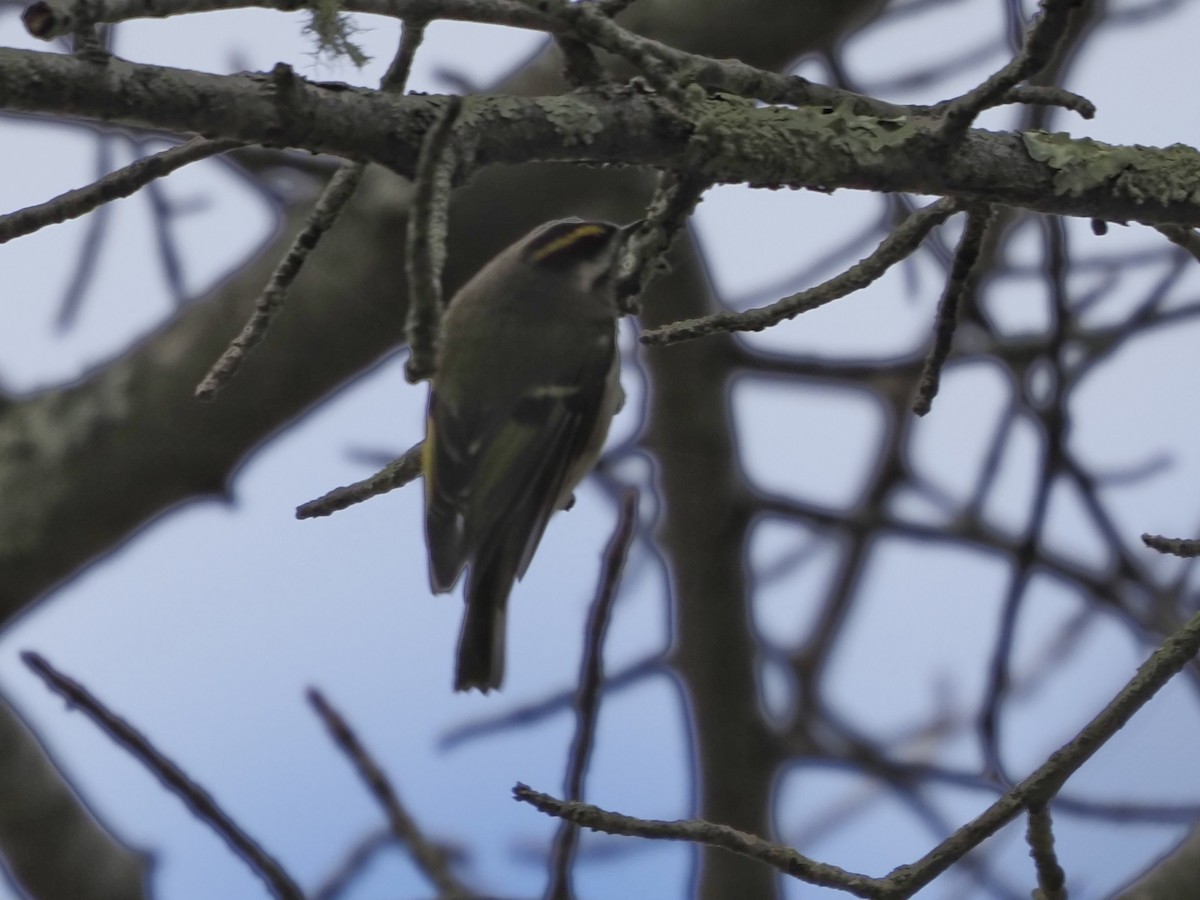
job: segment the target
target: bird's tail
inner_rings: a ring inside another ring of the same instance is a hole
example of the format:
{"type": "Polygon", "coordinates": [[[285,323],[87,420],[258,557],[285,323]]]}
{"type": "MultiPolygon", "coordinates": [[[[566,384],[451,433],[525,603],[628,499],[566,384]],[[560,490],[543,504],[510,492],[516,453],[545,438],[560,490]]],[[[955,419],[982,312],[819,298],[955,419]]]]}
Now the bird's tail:
{"type": "Polygon", "coordinates": [[[474,564],[468,576],[466,592],[466,612],[459,638],[455,684],[455,690],[462,691],[475,688],[484,693],[500,686],[504,674],[506,609],[515,576],[514,567],[504,559],[505,554],[499,554],[500,558],[474,564]]]}

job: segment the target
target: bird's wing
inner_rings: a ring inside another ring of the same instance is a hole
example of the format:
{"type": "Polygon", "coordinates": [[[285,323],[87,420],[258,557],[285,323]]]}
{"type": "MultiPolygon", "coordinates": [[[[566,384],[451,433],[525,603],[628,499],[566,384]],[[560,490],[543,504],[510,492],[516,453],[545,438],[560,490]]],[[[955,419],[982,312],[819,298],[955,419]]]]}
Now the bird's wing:
{"type": "Polygon", "coordinates": [[[572,461],[584,450],[597,424],[605,386],[606,365],[576,370],[569,379],[546,385],[520,396],[506,414],[482,428],[455,415],[454,407],[432,396],[426,454],[427,502],[426,525],[432,583],[435,591],[450,591],[465,566],[481,558],[507,557],[515,578],[524,573],[565,488],[572,461]]]}
{"type": "Polygon", "coordinates": [[[423,456],[426,513],[425,522],[431,585],[434,592],[445,592],[452,589],[467,562],[467,556],[464,551],[465,515],[471,474],[476,467],[476,453],[472,453],[461,422],[450,405],[441,401],[435,391],[430,396],[423,456]]]}

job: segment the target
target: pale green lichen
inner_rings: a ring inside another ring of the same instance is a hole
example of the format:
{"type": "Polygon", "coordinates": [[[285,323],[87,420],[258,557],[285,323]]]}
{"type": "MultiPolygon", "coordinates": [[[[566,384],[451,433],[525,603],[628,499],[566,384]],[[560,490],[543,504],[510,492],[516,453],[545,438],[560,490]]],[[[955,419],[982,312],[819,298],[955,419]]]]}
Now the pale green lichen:
{"type": "Polygon", "coordinates": [[[1076,138],[1064,133],[1030,131],[1022,134],[1024,144],[1031,157],[1055,170],[1053,182],[1056,193],[1076,197],[1098,190],[1110,190],[1137,203],[1200,202],[1200,151],[1179,143],[1166,148],[1111,145],[1085,138],[1076,138]]]}
{"type": "Polygon", "coordinates": [[[1045,163],[1055,171],[1054,186],[1057,193],[1069,196],[1081,196],[1110,182],[1124,170],[1129,163],[1127,155],[1120,151],[1129,150],[1084,138],[1075,138],[1065,133],[1052,133],[1030,130],[1021,134],[1027,150],[1034,160],[1045,163]]]}
{"type": "Polygon", "coordinates": [[[751,183],[756,186],[786,185],[795,177],[795,158],[812,159],[814,173],[824,169],[826,161],[852,159],[866,167],[882,162],[893,150],[922,135],[915,119],[905,116],[891,117],[865,116],[855,112],[853,102],[848,101],[833,108],[772,106],[759,106],[745,99],[717,95],[698,113],[688,155],[702,165],[710,160],[756,158],[762,160],[761,176],[751,183]]]}
{"type": "Polygon", "coordinates": [[[552,97],[536,100],[536,105],[544,111],[547,120],[554,126],[561,136],[565,146],[586,146],[591,144],[596,136],[604,131],[604,124],[597,112],[584,104],[565,102],[561,99],[552,97]]]}
{"type": "Polygon", "coordinates": [[[906,116],[884,117],[860,115],[854,111],[854,101],[848,98],[832,110],[823,110],[820,122],[821,127],[846,135],[853,142],[852,147],[864,147],[874,153],[905,144],[917,134],[917,128],[913,118],[906,116]]]}
{"type": "Polygon", "coordinates": [[[342,11],[339,0],[311,0],[311,21],[304,27],[304,32],[315,37],[317,42],[316,56],[336,59],[346,57],[358,68],[362,68],[371,59],[352,39],[360,30],[351,18],[342,11]]]}

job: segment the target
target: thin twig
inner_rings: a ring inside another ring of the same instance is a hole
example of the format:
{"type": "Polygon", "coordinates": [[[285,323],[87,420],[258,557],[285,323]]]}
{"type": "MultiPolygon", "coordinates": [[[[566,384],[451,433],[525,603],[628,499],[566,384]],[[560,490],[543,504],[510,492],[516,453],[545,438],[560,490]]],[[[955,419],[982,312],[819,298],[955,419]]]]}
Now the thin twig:
{"type": "Polygon", "coordinates": [[[607,80],[605,71],[597,56],[588,44],[571,35],[561,32],[555,32],[554,39],[564,58],[564,76],[568,83],[576,87],[589,87],[601,85],[607,80]]]}
{"type": "MultiPolygon", "coordinates": [[[[549,11],[541,4],[507,0],[341,0],[340,10],[407,19],[468,21],[541,31],[551,34],[561,33],[565,27],[582,41],[626,59],[636,60],[667,77],[677,72],[680,83],[693,81],[730,93],[774,103],[812,106],[836,106],[847,102],[856,113],[889,116],[912,114],[915,109],[815,83],[800,77],[760,69],[734,59],[718,60],[689,53],[628,31],[613,21],[611,15],[628,4],[627,0],[610,0],[606,3],[566,4],[570,7],[587,7],[580,12],[559,8],[549,11]]],[[[94,0],[93,20],[101,24],[141,18],[157,18],[199,12],[247,8],[276,9],[290,13],[296,10],[295,0],[159,0],[149,4],[142,0],[94,0]]],[[[48,40],[72,30],[72,12],[58,3],[35,0],[21,16],[30,35],[48,40]]]]}
{"type": "Polygon", "coordinates": [[[933,345],[924,363],[912,409],[917,416],[925,416],[931,409],[933,400],[939,391],[942,370],[949,356],[961,306],[971,302],[978,283],[978,266],[982,260],[980,255],[984,239],[994,217],[992,207],[971,208],[968,214],[967,222],[955,253],[953,264],[936,313],[933,345]]]}
{"type": "MultiPolygon", "coordinates": [[[[622,496],[618,521],[604,554],[597,593],[589,611],[579,685],[575,700],[576,730],[571,749],[563,792],[568,801],[582,800],[584,777],[589,766],[604,675],[602,653],[604,641],[622,572],[635,532],[639,492],[629,488],[622,496]]],[[[551,876],[546,895],[551,900],[567,900],[571,895],[571,868],[578,842],[578,826],[563,819],[556,835],[551,861],[551,876]]]]}
{"type": "Polygon", "coordinates": [[[856,874],[809,859],[790,849],[725,826],[699,820],[669,821],[642,819],[608,811],[587,803],[562,801],[518,783],[514,789],[514,799],[531,804],[546,814],[570,820],[580,826],[613,834],[671,840],[682,840],[720,847],[757,859],[785,873],[813,884],[837,887],[859,896],[876,898],[909,897],[933,881],[957,861],[1024,811],[1046,805],[1064,785],[1128,720],[1200,652],[1200,612],[1163,642],[1121,691],[1093,720],[1031,775],[1004,794],[989,809],[961,828],[915,863],[899,868],[886,878],[878,879],[856,874]]]}
{"type": "Polygon", "coordinates": [[[861,897],[878,897],[887,885],[885,880],[849,872],[838,867],[814,861],[789,848],[727,826],[700,820],[656,820],[635,818],[581,802],[566,802],[536,791],[519,782],[513,789],[514,799],[529,804],[545,814],[570,821],[579,826],[611,834],[664,840],[683,841],[722,848],[762,862],[782,872],[815,885],[839,888],[861,897]]]}
{"type": "Polygon", "coordinates": [[[359,877],[380,851],[399,842],[390,829],[382,828],[360,840],[340,862],[334,870],[321,881],[320,885],[311,892],[308,900],[334,900],[350,889],[355,879],[359,877]]]}
{"type": "Polygon", "coordinates": [[[108,35],[108,29],[101,29],[96,20],[94,11],[99,5],[98,0],[75,0],[72,4],[72,52],[79,57],[98,64],[105,64],[111,57],[108,35]]]}
{"type": "Polygon", "coordinates": [[[214,364],[195,390],[195,396],[201,401],[211,401],[239,370],[246,355],[263,340],[270,325],[283,306],[289,289],[308,257],[322,237],[337,220],[346,204],[353,195],[361,179],[365,167],[360,163],[346,163],[333,175],[301,231],[296,237],[270,279],[266,288],[256,301],[254,311],[240,333],[214,364]]]}
{"type": "MultiPolygon", "coordinates": [[[[289,290],[309,256],[327,231],[337,222],[346,206],[353,197],[365,171],[365,164],[357,162],[347,162],[340,167],[327,184],[304,225],[270,278],[267,286],[256,302],[254,311],[240,333],[213,366],[195,390],[197,399],[208,401],[233,378],[248,353],[263,340],[270,325],[283,306],[289,290]]],[[[414,55],[424,37],[424,21],[406,21],[397,53],[381,83],[382,90],[402,93],[410,72],[414,55]]]]}
{"type": "Polygon", "coordinates": [[[381,80],[381,89],[388,92],[401,93],[405,91],[417,50],[423,42],[427,21],[423,16],[404,17],[402,24],[401,40],[396,54],[381,80]]]}
{"type": "Polygon", "coordinates": [[[1020,53],[1004,67],[973,89],[959,97],[939,105],[937,109],[944,116],[945,128],[942,134],[947,142],[953,142],[963,135],[980,112],[1005,102],[1010,92],[1023,81],[1039,73],[1051,60],[1056,49],[1066,33],[1072,11],[1080,5],[1080,0],[1041,0],[1039,15],[1027,32],[1020,53]]]}
{"type": "Polygon", "coordinates": [[[0,216],[0,244],[34,232],[42,228],[82,216],[108,202],[129,196],[156,179],[163,177],[184,166],[240,146],[240,142],[229,140],[208,140],[196,138],[185,143],[140,159],[84,187],[65,192],[43,203],[0,216]]]}
{"type": "Polygon", "coordinates": [[[638,313],[638,299],[654,278],[668,270],[665,255],[709,186],[709,182],[667,170],[660,175],[655,193],[649,205],[644,223],[627,242],[619,261],[616,294],[622,313],[638,313]]]}
{"type": "Polygon", "coordinates": [[[608,19],[613,28],[604,27],[610,39],[600,46],[607,50],[622,55],[622,48],[643,45],[650,52],[672,65],[689,80],[725,92],[769,103],[816,107],[845,108],[858,115],[886,117],[929,114],[925,108],[891,103],[850,91],[815,83],[797,75],[786,75],[758,68],[735,59],[715,60],[705,56],[688,53],[627,31],[608,19]]]}
{"type": "Polygon", "coordinates": [[[422,473],[422,451],[424,442],[420,442],[368,478],[347,486],[335,488],[319,498],[306,502],[297,508],[295,514],[297,519],[324,517],[410,483],[422,473]]]}
{"type": "Polygon", "coordinates": [[[275,896],[289,900],[303,900],[303,893],[283,868],[220,807],[212,796],[196,783],[173,762],[159,751],[136,729],[109,709],[82,685],[54,669],[46,659],[37,653],[26,651],[21,654],[22,660],[53,690],[65,699],[70,705],[78,707],[112,739],[127,750],[153,773],[166,788],[178,796],[196,816],[213,828],[239,857],[260,877],[275,896]]]}
{"type": "Polygon", "coordinates": [[[1038,891],[1035,895],[1036,900],[1067,900],[1067,894],[1065,890],[1065,874],[1058,861],[1054,847],[1054,837],[1051,818],[1048,806],[1043,803],[1031,807],[1028,812],[1027,841],[1030,847],[1030,854],[1034,861],[1037,875],[1038,891]]]}
{"type": "Polygon", "coordinates": [[[1183,558],[1194,558],[1200,555],[1200,539],[1170,538],[1160,535],[1145,533],[1141,535],[1141,539],[1146,546],[1161,553],[1168,554],[1183,558]]]}
{"type": "Polygon", "coordinates": [[[319,715],[336,744],[346,755],[386,814],[392,833],[405,844],[417,866],[429,881],[436,886],[443,898],[461,898],[471,896],[471,892],[452,872],[445,852],[426,838],[414,820],[404,807],[383,770],[371,756],[343,717],[316,688],[311,688],[306,692],[309,703],[319,715]]]}
{"type": "Polygon", "coordinates": [[[447,100],[434,124],[429,128],[423,140],[415,175],[415,189],[408,218],[406,250],[408,285],[408,314],[406,333],[410,354],[404,373],[411,384],[432,377],[436,364],[438,335],[442,305],[441,275],[445,259],[450,195],[457,161],[452,139],[454,125],[462,106],[461,97],[451,96],[447,100]]]}
{"type": "Polygon", "coordinates": [[[1138,669],[1135,675],[1104,709],[1032,774],[1008,791],[979,816],[962,827],[921,859],[894,874],[891,879],[903,890],[902,896],[908,896],[932,882],[953,863],[1020,814],[1023,809],[1049,802],[1067,780],[1095,754],[1144,705],[1200,652],[1200,616],[1199,612],[1170,636],[1138,669]]]}
{"type": "Polygon", "coordinates": [[[1178,246],[1185,250],[1196,260],[1200,261],[1200,233],[1196,229],[1178,225],[1161,225],[1154,228],[1178,246]]]}
{"type": "Polygon", "coordinates": [[[563,23],[554,33],[561,34],[569,41],[577,41],[586,46],[594,44],[625,59],[660,93],[678,102],[685,102],[684,90],[689,80],[677,64],[660,51],[655,42],[643,40],[624,30],[594,4],[572,2],[568,0],[556,0],[556,5],[552,7],[557,22],[563,23]]]}
{"type": "MultiPolygon", "coordinates": [[[[341,0],[340,10],[406,19],[470,21],[557,34],[567,27],[586,43],[628,59],[658,61],[668,70],[680,73],[680,81],[692,81],[722,91],[773,103],[833,107],[845,104],[860,115],[899,116],[929,113],[927,108],[897,104],[807,81],[801,77],[760,69],[735,59],[717,60],[680,50],[626,30],[612,20],[608,13],[629,4],[624,0],[610,0],[606,3],[568,4],[588,8],[570,22],[536,4],[511,0],[341,0]]],[[[200,12],[248,8],[277,9],[291,14],[296,8],[295,0],[159,0],[149,4],[142,0],[95,0],[94,21],[103,24],[131,19],[158,18],[200,12]]],[[[22,20],[31,35],[48,40],[71,31],[73,21],[70,10],[43,0],[36,0],[23,12],[22,20]]]]}
{"type": "Polygon", "coordinates": [[[1003,103],[1055,106],[1067,109],[1075,112],[1085,119],[1093,119],[1097,111],[1094,103],[1083,96],[1054,85],[1019,85],[1010,89],[1003,98],[1003,103]]]}
{"type": "Polygon", "coordinates": [[[884,239],[873,253],[842,273],[817,286],[778,301],[772,305],[743,312],[723,312],[700,318],[677,322],[644,333],[640,339],[645,344],[671,344],[719,332],[760,331],[866,287],[884,275],[888,269],[913,253],[929,233],[961,208],[954,198],[943,198],[912,214],[884,239]]]}
{"type": "MultiPolygon", "coordinates": [[[[365,13],[400,19],[439,19],[477,22],[543,31],[549,31],[548,17],[534,5],[516,0],[344,0],[338,6],[343,12],[365,13]]],[[[96,0],[92,20],[97,23],[114,23],[132,19],[163,18],[194,13],[253,8],[274,9],[292,14],[297,8],[295,0],[159,0],[150,4],[143,0],[96,0]]],[[[74,18],[68,2],[36,0],[22,13],[22,22],[33,37],[50,40],[68,33],[74,28],[74,18]]]]}

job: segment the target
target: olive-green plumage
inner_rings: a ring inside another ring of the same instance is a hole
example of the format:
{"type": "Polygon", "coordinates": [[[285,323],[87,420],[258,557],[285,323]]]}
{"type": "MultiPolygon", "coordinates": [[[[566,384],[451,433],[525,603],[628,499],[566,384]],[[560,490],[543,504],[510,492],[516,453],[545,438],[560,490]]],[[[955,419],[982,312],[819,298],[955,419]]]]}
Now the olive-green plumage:
{"type": "Polygon", "coordinates": [[[456,690],[498,688],[504,673],[505,611],[513,582],[524,575],[552,513],[569,504],[573,488],[593,466],[621,400],[615,339],[617,312],[613,288],[613,262],[625,232],[609,223],[562,220],[542,225],[487,263],[451,300],[443,320],[438,364],[430,392],[424,460],[427,542],[432,590],[448,592],[467,568],[466,611],[459,642],[455,686],[456,690]]]}

